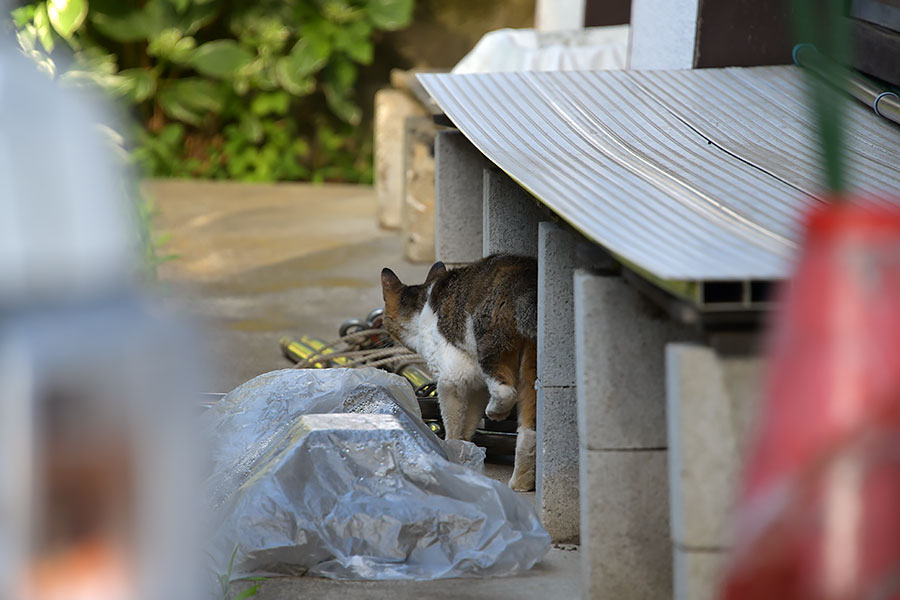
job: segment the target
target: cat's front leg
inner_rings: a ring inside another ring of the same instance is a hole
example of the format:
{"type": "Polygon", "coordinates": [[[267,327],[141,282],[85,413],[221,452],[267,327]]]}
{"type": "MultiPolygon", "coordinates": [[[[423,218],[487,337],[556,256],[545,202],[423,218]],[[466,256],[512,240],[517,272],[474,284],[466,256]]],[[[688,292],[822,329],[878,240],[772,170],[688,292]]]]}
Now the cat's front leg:
{"type": "Polygon", "coordinates": [[[443,382],[438,378],[438,396],[442,419],[445,431],[445,439],[465,439],[466,428],[467,406],[465,395],[454,385],[443,382]]]}

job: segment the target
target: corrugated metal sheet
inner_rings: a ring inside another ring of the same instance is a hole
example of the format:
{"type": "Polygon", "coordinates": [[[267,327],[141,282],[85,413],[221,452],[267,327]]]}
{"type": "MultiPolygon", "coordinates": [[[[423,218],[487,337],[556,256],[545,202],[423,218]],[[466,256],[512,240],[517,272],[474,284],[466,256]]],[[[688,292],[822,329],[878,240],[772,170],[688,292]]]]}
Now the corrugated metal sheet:
{"type": "MultiPolygon", "coordinates": [[[[419,75],[427,90],[459,129],[491,160],[577,229],[619,256],[660,278],[691,281],[777,279],[786,275],[797,245],[799,215],[816,202],[819,174],[809,120],[801,103],[803,93],[794,67],[661,72],[503,73],[480,75],[419,75]]],[[[849,142],[852,180],[869,192],[897,194],[900,189],[900,130],[854,106],[849,122],[856,132],[849,142]]]]}

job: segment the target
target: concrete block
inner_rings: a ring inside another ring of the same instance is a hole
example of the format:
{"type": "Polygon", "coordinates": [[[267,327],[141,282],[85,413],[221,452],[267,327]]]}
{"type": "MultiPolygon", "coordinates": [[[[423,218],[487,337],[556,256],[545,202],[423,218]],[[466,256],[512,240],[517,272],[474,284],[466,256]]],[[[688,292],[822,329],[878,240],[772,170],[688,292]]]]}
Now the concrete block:
{"type": "Polygon", "coordinates": [[[697,344],[674,343],[667,346],[666,351],[670,492],[672,532],[674,542],[688,547],[725,548],[730,544],[728,522],[739,477],[742,453],[747,436],[762,369],[762,359],[756,356],[722,355],[711,347],[697,344]]]}
{"type": "Polygon", "coordinates": [[[413,262],[433,263],[435,256],[435,209],[434,192],[435,170],[434,147],[435,126],[432,117],[408,117],[405,122],[405,134],[404,201],[402,209],[402,228],[405,257],[413,262]]]}
{"type": "Polygon", "coordinates": [[[718,591],[728,555],[721,551],[692,551],[676,546],[674,554],[674,600],[715,600],[718,596],[718,591]]]}
{"type": "Polygon", "coordinates": [[[462,264],[476,261],[482,258],[483,234],[483,170],[491,165],[489,161],[457,130],[447,130],[437,132],[435,143],[435,247],[436,257],[446,263],[462,264]]]}
{"type": "Polygon", "coordinates": [[[600,276],[578,270],[574,276],[575,342],[578,365],[578,417],[581,443],[591,450],[609,449],[667,448],[665,376],[665,345],[670,342],[695,339],[697,335],[693,330],[673,321],[657,307],[648,301],[619,277],[600,276]]]}
{"type": "Polygon", "coordinates": [[[415,115],[422,115],[426,112],[410,95],[402,91],[391,89],[384,89],[377,92],[375,96],[374,151],[374,185],[376,192],[378,222],[382,227],[396,229],[401,227],[402,219],[403,193],[405,177],[404,168],[404,124],[407,117],[415,115]]]}
{"type": "Polygon", "coordinates": [[[538,226],[538,319],[537,345],[538,376],[544,386],[575,386],[575,371],[574,314],[573,299],[573,274],[576,269],[608,270],[616,268],[614,262],[607,253],[570,230],[550,222],[541,222],[538,226]]]}
{"type": "Polygon", "coordinates": [[[646,69],[688,69],[693,68],[698,29],[699,0],[633,0],[631,18],[631,32],[629,68],[637,70],[646,69]]]}
{"type": "Polygon", "coordinates": [[[582,599],[655,600],[670,598],[672,591],[672,555],[668,516],[667,460],[665,450],[600,451],[581,448],[581,512],[582,591],[582,599]]]}
{"type": "Polygon", "coordinates": [[[483,170],[483,256],[499,253],[506,253],[524,256],[538,257],[538,225],[542,212],[534,198],[507,175],[498,169],[492,168],[483,170]]]}
{"type": "Polygon", "coordinates": [[[574,387],[545,387],[538,385],[538,405],[537,422],[538,440],[536,462],[536,507],[542,523],[555,542],[577,543],[579,532],[579,474],[578,469],[579,455],[578,432],[576,420],[576,392],[574,387]]]}

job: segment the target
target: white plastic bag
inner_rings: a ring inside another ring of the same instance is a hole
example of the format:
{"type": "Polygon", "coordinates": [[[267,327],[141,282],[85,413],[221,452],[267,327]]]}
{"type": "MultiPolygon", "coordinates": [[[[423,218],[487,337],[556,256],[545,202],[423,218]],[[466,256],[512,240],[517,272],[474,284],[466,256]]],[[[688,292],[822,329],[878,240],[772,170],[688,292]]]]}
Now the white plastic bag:
{"type": "MultiPolygon", "coordinates": [[[[284,370],[262,375],[237,388],[204,415],[213,454],[213,473],[207,482],[214,525],[211,555],[217,567],[227,566],[232,551],[237,546],[233,574],[269,573],[308,574],[341,579],[424,579],[515,574],[533,567],[548,551],[550,540],[530,505],[505,485],[449,459],[441,441],[422,423],[411,387],[398,376],[374,369],[330,369],[326,370],[284,370]]],[[[455,444],[450,454],[477,467],[484,454],[469,443],[470,451],[455,444]]]]}

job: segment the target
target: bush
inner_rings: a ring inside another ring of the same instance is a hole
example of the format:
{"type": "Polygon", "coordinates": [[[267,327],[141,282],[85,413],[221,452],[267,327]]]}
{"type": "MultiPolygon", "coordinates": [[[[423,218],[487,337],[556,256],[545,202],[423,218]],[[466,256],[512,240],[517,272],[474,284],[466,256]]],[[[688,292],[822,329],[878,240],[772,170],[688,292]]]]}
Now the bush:
{"type": "Polygon", "coordinates": [[[371,64],[376,33],[405,27],[411,19],[414,0],[65,0],[44,0],[25,4],[11,12],[21,48],[46,72],[71,85],[97,84],[130,107],[141,126],[127,136],[132,154],[147,175],[238,179],[259,181],[296,180],[369,182],[372,176],[370,131],[360,126],[361,112],[355,87],[361,65],[371,64]],[[72,52],[72,67],[62,74],[55,73],[58,54],[72,52]]]}

